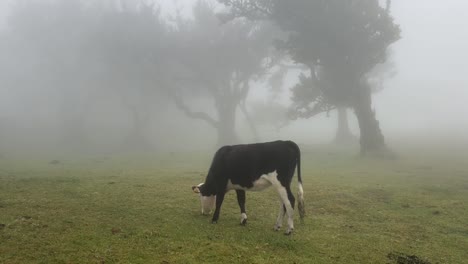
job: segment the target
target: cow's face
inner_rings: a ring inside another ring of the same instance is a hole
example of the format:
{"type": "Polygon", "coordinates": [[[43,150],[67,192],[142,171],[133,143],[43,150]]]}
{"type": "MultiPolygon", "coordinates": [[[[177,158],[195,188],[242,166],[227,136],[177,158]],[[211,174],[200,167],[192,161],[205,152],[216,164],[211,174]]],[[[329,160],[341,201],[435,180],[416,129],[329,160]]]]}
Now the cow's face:
{"type": "Polygon", "coordinates": [[[201,203],[201,211],[203,215],[208,214],[214,209],[216,200],[216,196],[214,195],[207,195],[204,191],[204,182],[200,184],[195,186],[192,186],[192,189],[194,192],[199,194],[201,203]]]}

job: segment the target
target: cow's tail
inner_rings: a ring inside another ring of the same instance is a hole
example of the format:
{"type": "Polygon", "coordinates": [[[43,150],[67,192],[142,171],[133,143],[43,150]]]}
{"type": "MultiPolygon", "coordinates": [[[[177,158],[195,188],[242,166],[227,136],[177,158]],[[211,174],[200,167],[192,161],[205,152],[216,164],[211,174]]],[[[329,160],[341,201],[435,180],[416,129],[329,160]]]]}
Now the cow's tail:
{"type": "Polygon", "coordinates": [[[299,147],[296,143],[292,142],[297,153],[297,165],[298,185],[298,207],[300,218],[303,219],[305,215],[305,211],[304,194],[302,182],[301,173],[301,152],[299,147]]]}

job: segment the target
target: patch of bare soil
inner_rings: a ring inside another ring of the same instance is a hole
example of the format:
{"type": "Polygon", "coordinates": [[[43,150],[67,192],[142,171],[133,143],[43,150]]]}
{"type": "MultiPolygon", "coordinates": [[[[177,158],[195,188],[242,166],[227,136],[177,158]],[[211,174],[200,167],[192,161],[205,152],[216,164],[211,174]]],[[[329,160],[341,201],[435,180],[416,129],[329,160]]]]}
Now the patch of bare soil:
{"type": "Polygon", "coordinates": [[[402,253],[396,252],[392,252],[387,255],[387,258],[393,262],[388,263],[405,264],[431,264],[429,261],[425,260],[422,259],[415,255],[409,255],[402,253]]]}

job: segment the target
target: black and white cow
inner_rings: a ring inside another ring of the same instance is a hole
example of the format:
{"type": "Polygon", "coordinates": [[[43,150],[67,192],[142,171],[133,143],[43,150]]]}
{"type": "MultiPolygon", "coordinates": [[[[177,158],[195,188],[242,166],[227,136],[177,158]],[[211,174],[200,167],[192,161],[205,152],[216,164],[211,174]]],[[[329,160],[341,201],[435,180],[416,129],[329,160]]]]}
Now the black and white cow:
{"type": "Polygon", "coordinates": [[[206,214],[210,212],[215,205],[215,209],[212,219],[213,224],[218,221],[221,207],[224,199],[225,193],[231,190],[236,190],[237,198],[241,213],[241,224],[245,224],[247,220],[245,208],[245,191],[260,191],[270,186],[274,186],[278,192],[281,200],[279,213],[274,230],[279,230],[282,225],[285,213],[287,213],[288,219],[288,227],[285,234],[289,234],[294,230],[293,217],[293,211],[295,203],[295,199],[290,188],[291,183],[297,164],[298,184],[299,189],[298,196],[298,207],[301,219],[304,215],[304,204],[300,165],[300,150],[297,144],[291,141],[276,141],[272,142],[240,145],[224,146],[219,149],[214,156],[207,176],[204,183],[192,187],[193,192],[200,194],[202,209],[202,214],[206,214]]]}

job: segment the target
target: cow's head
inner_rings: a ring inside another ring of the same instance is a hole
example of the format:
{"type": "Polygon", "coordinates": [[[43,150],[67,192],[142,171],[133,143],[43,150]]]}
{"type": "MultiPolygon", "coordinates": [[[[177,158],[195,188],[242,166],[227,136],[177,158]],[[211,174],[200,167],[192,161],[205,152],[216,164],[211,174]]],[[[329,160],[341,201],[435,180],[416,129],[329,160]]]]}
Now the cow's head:
{"type": "Polygon", "coordinates": [[[204,183],[199,184],[191,187],[194,192],[199,194],[201,203],[201,211],[203,215],[208,214],[214,209],[216,200],[216,196],[208,194],[204,185],[204,183]]]}

